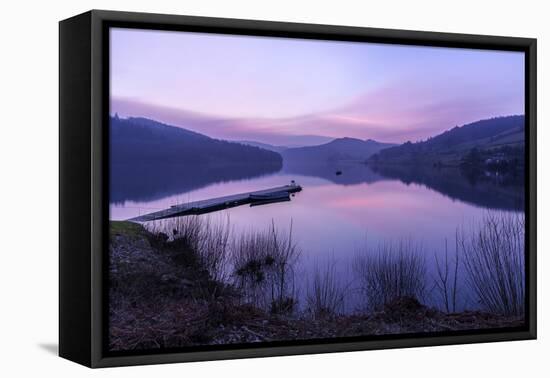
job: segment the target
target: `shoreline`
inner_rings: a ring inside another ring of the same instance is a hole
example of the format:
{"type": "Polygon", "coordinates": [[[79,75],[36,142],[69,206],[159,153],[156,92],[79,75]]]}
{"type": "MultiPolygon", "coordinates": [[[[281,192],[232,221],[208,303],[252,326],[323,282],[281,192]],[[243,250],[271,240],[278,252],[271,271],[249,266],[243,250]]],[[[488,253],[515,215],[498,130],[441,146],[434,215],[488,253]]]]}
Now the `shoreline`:
{"type": "Polygon", "coordinates": [[[109,346],[111,350],[131,350],[208,345],[318,339],[381,335],[518,327],[524,324],[523,317],[502,316],[480,311],[467,311],[456,313],[447,313],[425,306],[412,297],[402,297],[384,305],[380,310],[355,314],[320,313],[316,315],[288,310],[266,311],[243,300],[243,295],[238,288],[213,278],[196,253],[184,241],[177,239],[170,240],[166,234],[148,232],[142,225],[121,221],[110,221],[109,264],[109,346]]]}

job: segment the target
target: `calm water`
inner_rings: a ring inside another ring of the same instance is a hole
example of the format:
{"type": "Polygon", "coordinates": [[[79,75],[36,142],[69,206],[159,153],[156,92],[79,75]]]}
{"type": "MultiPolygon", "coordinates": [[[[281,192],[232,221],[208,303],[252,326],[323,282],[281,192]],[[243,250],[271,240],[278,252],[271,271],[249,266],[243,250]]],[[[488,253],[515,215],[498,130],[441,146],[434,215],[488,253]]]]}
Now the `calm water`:
{"type": "MultiPolygon", "coordinates": [[[[297,287],[304,293],[307,289],[307,280],[314,266],[324,264],[329,260],[335,262],[340,284],[352,286],[351,261],[357,254],[366,253],[366,246],[375,247],[379,244],[407,239],[422,246],[428,266],[428,276],[435,274],[434,254],[444,255],[446,239],[453,248],[456,227],[468,226],[481,218],[489,210],[512,212],[522,212],[524,199],[522,180],[488,175],[467,176],[454,169],[440,169],[418,170],[389,168],[374,170],[358,162],[345,164],[314,166],[286,166],[279,172],[261,176],[233,179],[231,173],[219,178],[195,180],[173,166],[166,174],[166,180],[154,166],[138,170],[139,174],[122,169],[117,170],[117,181],[145,182],[140,187],[112,188],[116,200],[111,203],[111,219],[122,220],[182,203],[283,185],[294,180],[304,188],[288,202],[252,207],[246,205],[206,215],[214,219],[228,215],[236,233],[252,230],[268,229],[273,221],[279,229],[288,230],[292,219],[294,240],[302,251],[301,263],[297,273],[297,287]],[[125,171],[134,176],[125,179],[125,171]],[[176,171],[179,177],[176,181],[173,176],[176,171]]],[[[467,288],[462,288],[461,293],[462,307],[472,308],[476,305],[470,301],[467,288]]],[[[349,312],[359,306],[351,290],[346,306],[349,312]]],[[[439,300],[432,294],[425,301],[437,305],[439,300]]]]}

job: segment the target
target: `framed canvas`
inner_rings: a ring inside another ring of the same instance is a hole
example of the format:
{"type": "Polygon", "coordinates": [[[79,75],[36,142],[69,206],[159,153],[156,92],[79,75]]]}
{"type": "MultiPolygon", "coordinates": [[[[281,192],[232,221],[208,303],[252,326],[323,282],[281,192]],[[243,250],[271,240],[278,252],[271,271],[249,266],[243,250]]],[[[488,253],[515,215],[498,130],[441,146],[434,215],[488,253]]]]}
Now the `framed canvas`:
{"type": "Polygon", "coordinates": [[[60,22],[60,312],[59,355],[90,367],[144,364],[530,339],[536,338],[536,39],[102,11],[94,10],[60,22]]]}

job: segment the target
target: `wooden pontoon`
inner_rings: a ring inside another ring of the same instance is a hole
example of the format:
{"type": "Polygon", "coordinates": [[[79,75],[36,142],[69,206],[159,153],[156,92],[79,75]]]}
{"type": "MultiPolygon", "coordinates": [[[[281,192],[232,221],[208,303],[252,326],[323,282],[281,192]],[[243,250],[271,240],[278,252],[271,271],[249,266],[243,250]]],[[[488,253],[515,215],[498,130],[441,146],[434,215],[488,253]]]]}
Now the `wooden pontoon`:
{"type": "Polygon", "coordinates": [[[174,205],[169,208],[128,219],[128,221],[137,222],[145,222],[174,217],[197,214],[202,214],[242,205],[255,203],[262,204],[269,202],[280,202],[290,200],[290,194],[301,191],[302,187],[293,182],[292,184],[252,192],[242,193],[221,197],[214,198],[182,204],[174,205]]]}

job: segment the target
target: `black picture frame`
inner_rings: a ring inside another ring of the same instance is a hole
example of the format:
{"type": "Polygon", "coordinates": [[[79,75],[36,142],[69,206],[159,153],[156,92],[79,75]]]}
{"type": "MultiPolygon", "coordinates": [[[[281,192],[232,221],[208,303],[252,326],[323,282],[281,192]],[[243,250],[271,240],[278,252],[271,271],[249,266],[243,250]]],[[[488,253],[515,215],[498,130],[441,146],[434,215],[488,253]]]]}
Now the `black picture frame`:
{"type": "Polygon", "coordinates": [[[214,18],[93,10],[60,22],[59,27],[59,142],[60,147],[59,206],[59,355],[88,367],[101,367],[289,355],[488,342],[535,339],[537,326],[536,305],[536,57],[536,39],[336,26],[214,18]],[[106,313],[106,258],[108,238],[108,132],[109,84],[108,28],[113,26],[162,30],[196,31],[212,33],[401,44],[515,51],[525,52],[525,73],[526,161],[528,166],[526,176],[526,326],[521,328],[430,334],[401,335],[249,345],[229,345],[218,347],[191,348],[185,351],[165,350],[160,353],[107,353],[105,346],[106,313]]]}

